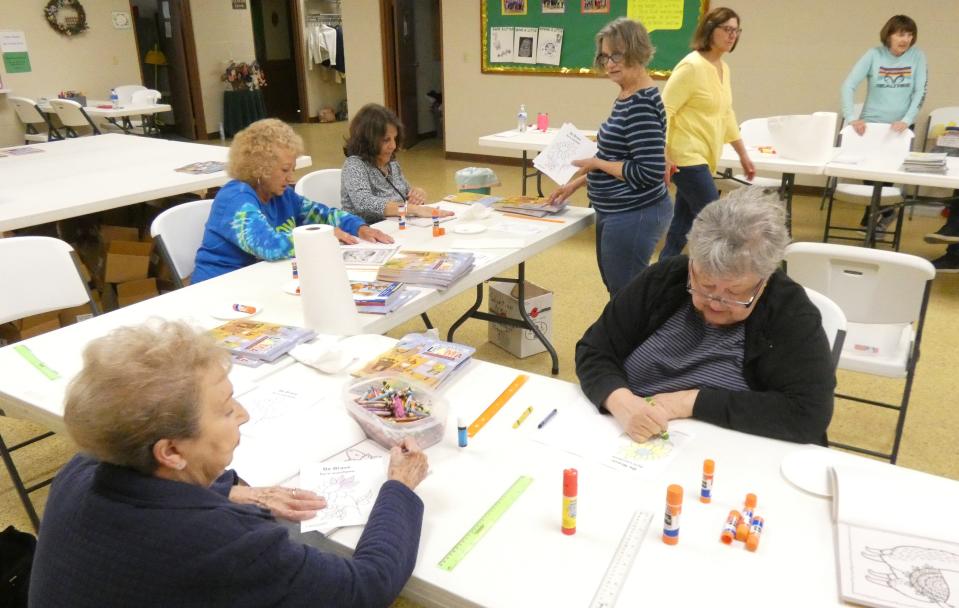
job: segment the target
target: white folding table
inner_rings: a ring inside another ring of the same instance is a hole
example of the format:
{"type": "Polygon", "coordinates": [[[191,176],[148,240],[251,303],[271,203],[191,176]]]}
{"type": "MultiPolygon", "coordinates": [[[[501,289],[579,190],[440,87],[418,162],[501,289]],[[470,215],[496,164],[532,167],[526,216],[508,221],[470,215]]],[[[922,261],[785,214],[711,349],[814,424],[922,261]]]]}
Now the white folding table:
{"type": "MultiPolygon", "coordinates": [[[[522,171],[523,175],[521,192],[524,197],[527,193],[527,180],[535,175],[538,196],[544,196],[541,185],[542,175],[538,170],[528,171],[531,161],[528,156],[528,151],[543,151],[552,141],[560,129],[550,128],[545,131],[529,128],[524,132],[520,132],[514,129],[493,134],[482,136],[478,139],[479,146],[518,150],[522,151],[522,171]]],[[[594,137],[597,131],[579,130],[585,135],[594,137]]]]}
{"type": "MultiPolygon", "coordinates": [[[[84,110],[91,119],[102,118],[127,133],[132,133],[134,127],[130,120],[131,117],[140,116],[142,120],[144,135],[150,134],[150,129],[155,127],[155,116],[160,113],[172,111],[172,106],[168,104],[136,104],[130,103],[112,108],[111,101],[91,101],[90,105],[84,106],[84,110]]],[[[41,111],[47,113],[55,113],[47,101],[43,101],[37,104],[41,111]]]]}

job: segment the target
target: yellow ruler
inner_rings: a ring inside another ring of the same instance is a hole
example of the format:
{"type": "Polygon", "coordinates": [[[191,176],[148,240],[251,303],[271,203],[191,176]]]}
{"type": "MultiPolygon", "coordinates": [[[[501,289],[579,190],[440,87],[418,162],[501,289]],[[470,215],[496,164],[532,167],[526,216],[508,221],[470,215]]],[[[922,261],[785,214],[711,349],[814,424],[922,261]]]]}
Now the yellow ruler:
{"type": "Polygon", "coordinates": [[[474,437],[485,425],[522,386],[528,379],[529,375],[519,374],[513,381],[484,411],[468,428],[468,437],[474,437]]]}

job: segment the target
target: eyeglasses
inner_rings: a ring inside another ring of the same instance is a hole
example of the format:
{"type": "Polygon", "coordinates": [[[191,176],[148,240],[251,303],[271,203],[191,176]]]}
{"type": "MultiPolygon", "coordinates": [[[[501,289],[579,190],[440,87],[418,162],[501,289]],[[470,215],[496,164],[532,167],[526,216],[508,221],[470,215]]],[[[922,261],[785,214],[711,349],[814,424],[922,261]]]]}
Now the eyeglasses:
{"type": "Polygon", "coordinates": [[[621,64],[624,60],[625,56],[624,53],[618,52],[610,54],[601,53],[596,56],[596,63],[602,66],[608,65],[606,64],[611,61],[617,64],[621,64]]]}
{"type": "Polygon", "coordinates": [[[742,28],[731,26],[717,26],[717,29],[720,29],[728,35],[732,35],[739,36],[743,32],[742,28]]]}
{"type": "Polygon", "coordinates": [[[695,277],[695,274],[691,263],[690,263],[686,289],[689,294],[703,298],[721,305],[727,307],[737,306],[743,308],[748,308],[753,305],[761,290],[764,284],[766,279],[761,279],[754,289],[751,297],[747,301],[742,301],[713,295],[692,287],[692,281],[695,277]]]}

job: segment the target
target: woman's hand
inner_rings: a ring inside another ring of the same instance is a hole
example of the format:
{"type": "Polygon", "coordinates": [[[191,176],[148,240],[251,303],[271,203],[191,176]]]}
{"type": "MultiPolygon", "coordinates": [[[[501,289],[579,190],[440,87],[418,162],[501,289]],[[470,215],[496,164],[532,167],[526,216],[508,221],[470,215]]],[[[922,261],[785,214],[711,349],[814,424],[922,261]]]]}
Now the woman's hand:
{"type": "Polygon", "coordinates": [[[401,482],[412,490],[424,479],[428,472],[428,464],[426,456],[421,450],[415,440],[407,436],[399,446],[395,446],[391,449],[388,473],[388,479],[401,482]]]}
{"type": "Polygon", "coordinates": [[[574,166],[579,167],[588,171],[600,170],[598,166],[598,159],[595,157],[591,157],[589,158],[572,160],[571,163],[574,166]]]}
{"type": "Polygon", "coordinates": [[[553,191],[547,198],[547,203],[550,205],[568,200],[579,187],[574,180],[570,180],[569,182],[553,191]]]}
{"type": "Polygon", "coordinates": [[[314,517],[317,511],[326,507],[326,500],[310,491],[296,488],[288,488],[276,486],[270,487],[253,487],[238,485],[232,487],[229,496],[230,501],[240,504],[254,504],[271,512],[275,517],[295,521],[303,521],[314,517]]]}
{"type": "Polygon", "coordinates": [[[679,169],[677,165],[667,160],[666,163],[666,169],[664,175],[664,181],[667,188],[671,185],[671,181],[674,174],[679,172],[679,169]]]}
{"type": "Polygon", "coordinates": [[[890,128],[894,132],[899,133],[904,131],[908,128],[908,124],[902,121],[897,121],[892,123],[890,128]]]}
{"type": "MultiPolygon", "coordinates": [[[[368,225],[364,225],[359,228],[357,235],[362,239],[373,242],[386,243],[392,243],[395,241],[392,237],[378,229],[373,228],[368,225]]],[[[354,243],[357,242],[354,238],[354,243]]]]}
{"type": "Polygon", "coordinates": [[[866,129],[866,124],[864,120],[860,120],[856,120],[850,121],[850,125],[854,130],[860,136],[864,134],[866,129]]]}
{"type": "Polygon", "coordinates": [[[414,206],[417,205],[422,205],[426,203],[426,193],[424,189],[417,187],[413,187],[409,192],[407,199],[407,203],[414,206]]]}
{"type": "Polygon", "coordinates": [[[626,388],[621,388],[612,392],[606,399],[605,406],[620,424],[631,439],[638,442],[643,442],[668,430],[668,423],[669,417],[667,408],[653,406],[643,398],[636,395],[626,388]]]}
{"type": "Polygon", "coordinates": [[[408,207],[407,214],[414,217],[432,217],[433,212],[434,210],[438,211],[437,215],[440,217],[447,217],[455,214],[451,211],[445,210],[430,206],[420,205],[416,205],[408,207]]]}
{"type": "Polygon", "coordinates": [[[750,183],[755,177],[755,167],[753,163],[747,154],[740,155],[740,162],[745,176],[750,183]]]}
{"type": "Polygon", "coordinates": [[[686,390],[665,393],[660,393],[652,396],[651,398],[656,407],[661,407],[665,409],[669,419],[687,418],[692,416],[694,404],[698,395],[698,389],[686,390]]]}

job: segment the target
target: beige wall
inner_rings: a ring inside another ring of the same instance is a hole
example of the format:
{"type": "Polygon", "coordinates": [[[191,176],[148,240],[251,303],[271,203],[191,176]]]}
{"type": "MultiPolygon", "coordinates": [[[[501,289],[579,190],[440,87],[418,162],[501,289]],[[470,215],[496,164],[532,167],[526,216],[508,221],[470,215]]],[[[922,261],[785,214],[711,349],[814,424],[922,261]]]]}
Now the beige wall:
{"type": "Polygon", "coordinates": [[[129,3],[125,0],[84,0],[83,4],[90,29],[85,33],[72,37],[61,36],[50,27],[43,14],[44,3],[1,0],[0,5],[0,30],[21,31],[25,34],[32,72],[16,74],[2,73],[3,85],[13,91],[8,94],[0,94],[0,146],[23,144],[23,129],[7,99],[8,95],[34,98],[55,96],[60,90],[79,90],[92,99],[108,99],[110,88],[125,84],[142,84],[138,61],[133,29],[119,30],[112,26],[112,11],[129,12],[129,3]]]}
{"type": "MultiPolygon", "coordinates": [[[[726,58],[731,68],[735,110],[740,121],[753,117],[839,109],[839,86],[850,68],[866,49],[878,43],[878,32],[888,17],[906,9],[919,25],[919,45],[926,53],[930,69],[930,84],[918,125],[924,125],[928,109],[959,103],[959,40],[954,27],[959,5],[955,0],[917,0],[906,6],[895,0],[808,0],[800,6],[763,0],[740,0],[731,4],[742,17],[743,37],[738,49],[726,58]]],[[[444,71],[447,151],[454,152],[519,156],[508,151],[478,147],[478,136],[514,127],[518,104],[525,103],[531,117],[542,110],[550,113],[551,125],[569,121],[582,128],[595,128],[607,115],[616,89],[605,80],[568,77],[489,75],[480,73],[480,15],[475,0],[443,0],[444,71]]]]}
{"type": "Polygon", "coordinates": [[[383,66],[381,48],[381,35],[379,9],[379,0],[346,0],[342,5],[345,53],[346,57],[346,88],[350,117],[366,103],[384,103],[385,98],[383,66]]]}
{"type": "Polygon", "coordinates": [[[255,58],[255,52],[250,9],[237,10],[227,1],[202,0],[190,2],[196,47],[198,68],[203,101],[206,133],[217,133],[222,119],[223,95],[225,84],[219,79],[231,59],[237,62],[252,62],[255,58]]]}

